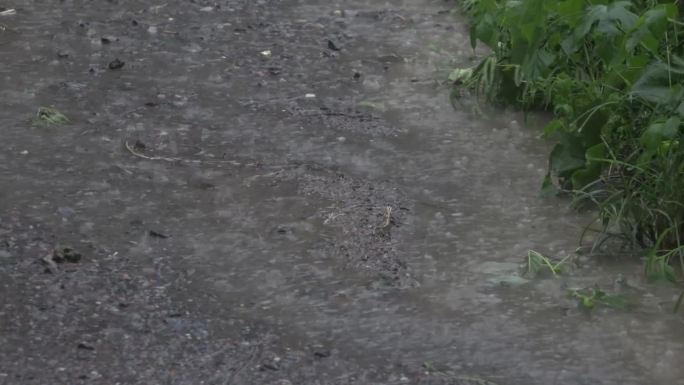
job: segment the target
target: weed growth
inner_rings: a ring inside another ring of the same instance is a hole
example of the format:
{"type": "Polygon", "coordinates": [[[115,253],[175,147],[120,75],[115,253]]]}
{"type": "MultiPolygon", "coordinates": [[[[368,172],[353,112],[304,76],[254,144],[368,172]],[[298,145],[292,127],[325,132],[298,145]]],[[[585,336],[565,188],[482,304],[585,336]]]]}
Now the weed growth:
{"type": "Polygon", "coordinates": [[[673,280],[672,261],[684,265],[684,146],[682,142],[682,122],[684,118],[684,50],[680,6],[673,1],[655,0],[462,0],[461,6],[472,19],[471,43],[474,48],[480,41],[489,47],[491,53],[473,67],[454,70],[449,79],[456,84],[454,95],[465,87],[494,102],[522,107],[526,110],[543,109],[553,112],[553,118],[544,129],[544,134],[558,142],[549,155],[549,170],[541,188],[546,194],[571,193],[578,208],[596,208],[602,231],[598,243],[613,236],[647,250],[646,269],[649,278],[673,280]]]}
{"type": "Polygon", "coordinates": [[[529,250],[527,256],[524,266],[525,266],[524,276],[528,278],[534,278],[541,275],[543,273],[549,273],[555,277],[562,273],[569,256],[559,261],[555,261],[536,251],[529,250]]]}
{"type": "Polygon", "coordinates": [[[597,305],[601,305],[607,307],[625,310],[629,309],[630,306],[623,296],[616,294],[610,294],[598,288],[591,288],[587,289],[571,289],[568,291],[568,295],[577,301],[579,307],[588,310],[594,309],[597,305]]]}
{"type": "Polygon", "coordinates": [[[69,122],[69,120],[66,116],[56,109],[52,107],[39,107],[33,120],[33,125],[60,125],[65,124],[69,122]]]}

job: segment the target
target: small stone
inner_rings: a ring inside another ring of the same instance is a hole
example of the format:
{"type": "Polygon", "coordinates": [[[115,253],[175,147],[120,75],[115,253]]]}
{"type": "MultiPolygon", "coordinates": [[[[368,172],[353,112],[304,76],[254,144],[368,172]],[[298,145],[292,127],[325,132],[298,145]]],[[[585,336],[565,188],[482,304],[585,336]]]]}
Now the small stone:
{"type": "Polygon", "coordinates": [[[207,6],[199,9],[201,10],[199,11],[204,12],[210,12],[214,10],[214,7],[210,6],[207,6]]]}
{"type": "Polygon", "coordinates": [[[82,342],[77,345],[77,347],[78,349],[92,351],[96,349],[91,345],[83,342],[82,342]]]}
{"type": "Polygon", "coordinates": [[[346,141],[346,137],[342,136],[341,136],[337,138],[337,141],[341,142],[345,142],[346,141]]]}
{"type": "Polygon", "coordinates": [[[150,28],[149,26],[147,30],[148,32],[148,33],[152,34],[156,34],[158,32],[158,28],[155,26],[150,26],[150,28]]]}
{"type": "Polygon", "coordinates": [[[279,367],[277,365],[269,363],[265,363],[261,365],[262,370],[266,369],[274,371],[278,371],[279,369],[279,367]]]}
{"type": "Polygon", "coordinates": [[[271,57],[272,53],[270,50],[263,50],[265,51],[261,51],[260,53],[262,57],[266,57],[267,58],[271,57]]]}
{"type": "Polygon", "coordinates": [[[122,61],[117,58],[116,59],[109,63],[108,68],[111,70],[117,70],[123,68],[125,64],[126,63],[122,61]]]}
{"type": "Polygon", "coordinates": [[[153,230],[149,230],[149,234],[151,237],[162,238],[160,239],[165,239],[169,238],[169,235],[159,232],[153,230]]]}
{"type": "Polygon", "coordinates": [[[336,51],[340,51],[340,49],[332,40],[328,40],[327,43],[328,48],[331,50],[336,51]]]}
{"type": "Polygon", "coordinates": [[[314,98],[317,96],[313,93],[307,93],[306,95],[305,93],[305,98],[314,98]]]}

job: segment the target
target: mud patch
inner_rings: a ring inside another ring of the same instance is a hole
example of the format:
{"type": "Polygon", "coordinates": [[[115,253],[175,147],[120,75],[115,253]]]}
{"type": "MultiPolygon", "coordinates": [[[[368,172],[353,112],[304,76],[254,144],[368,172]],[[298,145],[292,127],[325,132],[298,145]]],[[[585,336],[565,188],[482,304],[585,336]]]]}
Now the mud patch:
{"type": "Polygon", "coordinates": [[[331,202],[330,206],[318,211],[324,225],[335,228],[334,237],[325,247],[326,253],[347,261],[348,265],[376,278],[373,284],[374,288],[383,287],[416,287],[418,282],[411,273],[405,261],[401,259],[396,249],[397,243],[394,239],[406,223],[412,204],[401,191],[391,185],[352,177],[339,172],[326,171],[322,169],[304,166],[297,171],[284,173],[280,177],[284,180],[298,179],[300,192],[305,195],[314,195],[331,202]]]}

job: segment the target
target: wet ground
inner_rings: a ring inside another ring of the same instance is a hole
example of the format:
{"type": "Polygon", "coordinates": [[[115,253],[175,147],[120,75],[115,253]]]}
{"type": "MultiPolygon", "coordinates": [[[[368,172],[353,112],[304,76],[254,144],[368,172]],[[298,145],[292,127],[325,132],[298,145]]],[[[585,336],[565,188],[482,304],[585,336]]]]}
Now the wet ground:
{"type": "Polygon", "coordinates": [[[30,2],[6,0],[1,6],[17,12],[0,16],[0,127],[3,143],[0,153],[0,384],[495,384],[499,385],[598,384],[684,384],[682,317],[671,314],[676,288],[645,283],[638,258],[574,258],[576,269],[558,278],[520,279],[518,270],[529,248],[559,258],[574,255],[580,230],[592,219],[569,210],[567,201],[538,197],[549,144],[538,137],[539,123],[511,112],[488,109],[466,98],[453,109],[442,81],[451,68],[473,62],[465,24],[452,13],[452,2],[432,0],[361,0],[101,1],[30,2]],[[567,288],[596,287],[625,296],[635,306],[629,310],[599,308],[586,313],[567,297],[567,288]],[[30,121],[40,106],[55,106],[71,120],[67,125],[37,126],[30,121]]]}

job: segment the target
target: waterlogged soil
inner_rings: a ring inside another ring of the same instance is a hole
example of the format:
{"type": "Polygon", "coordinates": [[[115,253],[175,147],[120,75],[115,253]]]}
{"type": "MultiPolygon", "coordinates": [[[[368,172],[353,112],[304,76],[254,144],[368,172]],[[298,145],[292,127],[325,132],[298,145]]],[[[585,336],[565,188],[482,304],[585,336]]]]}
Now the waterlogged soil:
{"type": "Polygon", "coordinates": [[[550,144],[539,138],[539,123],[512,112],[489,109],[465,97],[452,107],[443,81],[450,68],[474,63],[465,24],[451,12],[454,3],[434,0],[348,1],[299,0],[143,1],[128,0],[52,2],[5,0],[0,7],[17,10],[0,15],[0,356],[0,384],[495,384],[499,385],[600,384],[684,384],[682,317],[671,312],[677,288],[644,282],[637,251],[611,258],[574,257],[580,232],[592,219],[569,210],[567,201],[537,196],[550,144]],[[529,249],[573,261],[562,276],[523,280],[518,269],[529,249]],[[567,297],[568,289],[595,287],[625,297],[630,309],[596,308],[588,313],[567,297]],[[70,120],[66,125],[33,122],[40,106],[57,108],[70,120]]]}

